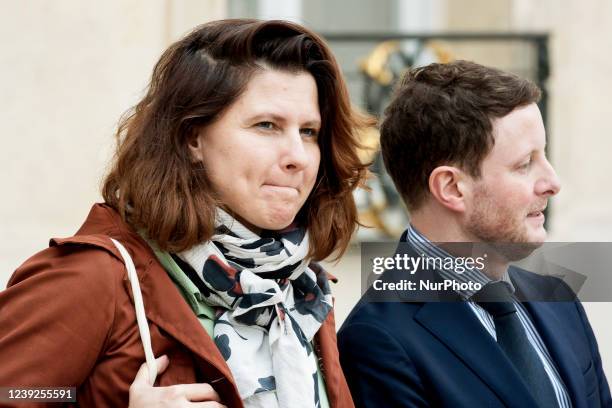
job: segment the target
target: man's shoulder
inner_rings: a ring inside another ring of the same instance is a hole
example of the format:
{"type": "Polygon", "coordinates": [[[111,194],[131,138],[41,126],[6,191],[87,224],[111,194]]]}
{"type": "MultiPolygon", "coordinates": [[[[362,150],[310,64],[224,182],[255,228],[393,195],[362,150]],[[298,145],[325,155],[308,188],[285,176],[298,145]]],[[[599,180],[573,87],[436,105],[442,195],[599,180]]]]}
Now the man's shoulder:
{"type": "Polygon", "coordinates": [[[576,300],[576,294],[568,284],[560,276],[546,275],[532,272],[515,266],[511,266],[508,271],[509,276],[516,289],[519,300],[526,302],[533,301],[558,302],[572,302],[576,300]]]}

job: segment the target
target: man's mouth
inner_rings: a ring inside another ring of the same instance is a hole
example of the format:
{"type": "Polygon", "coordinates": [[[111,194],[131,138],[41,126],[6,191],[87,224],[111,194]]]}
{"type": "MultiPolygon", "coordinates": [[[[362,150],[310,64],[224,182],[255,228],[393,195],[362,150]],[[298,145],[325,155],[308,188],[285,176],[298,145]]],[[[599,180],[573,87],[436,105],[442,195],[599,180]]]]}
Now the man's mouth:
{"type": "Polygon", "coordinates": [[[540,207],[529,213],[528,213],[527,217],[531,217],[536,218],[545,216],[544,215],[544,211],[546,210],[547,206],[545,203],[544,205],[540,207]]]}
{"type": "Polygon", "coordinates": [[[532,212],[528,214],[528,217],[539,217],[544,215],[543,212],[544,211],[534,211],[536,212],[532,212]]]}

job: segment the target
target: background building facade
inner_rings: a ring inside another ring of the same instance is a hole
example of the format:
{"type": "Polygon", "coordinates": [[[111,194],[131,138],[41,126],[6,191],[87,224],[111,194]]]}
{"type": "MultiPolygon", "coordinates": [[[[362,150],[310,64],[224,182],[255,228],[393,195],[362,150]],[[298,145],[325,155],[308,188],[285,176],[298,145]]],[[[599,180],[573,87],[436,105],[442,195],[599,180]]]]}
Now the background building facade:
{"type": "MultiPolygon", "coordinates": [[[[576,1],[484,0],[329,0],[176,0],[112,0],[92,4],[76,0],[4,2],[0,22],[0,132],[2,138],[0,182],[4,190],[0,204],[0,287],[4,287],[12,271],[26,258],[47,245],[49,238],[72,235],[86,216],[92,203],[100,201],[99,186],[114,148],[114,133],[120,115],[141,98],[153,66],[164,49],[195,25],[222,17],[290,18],[321,32],[452,31],[539,31],[551,34],[548,125],[550,158],[563,184],[562,193],[551,202],[550,239],[558,241],[612,241],[612,191],[606,182],[612,171],[612,141],[610,137],[612,110],[607,93],[612,87],[612,46],[612,3],[605,0],[576,1]]],[[[338,317],[341,322],[359,296],[359,253],[354,248],[339,264],[330,266],[342,279],[336,290],[338,317]]],[[[607,325],[606,316],[612,309],[609,303],[591,303],[585,305],[599,340],[607,373],[612,373],[612,329],[607,325]]],[[[498,47],[460,49],[479,62],[512,66],[520,70],[528,50],[501,51],[498,47]]],[[[335,49],[347,73],[353,70],[363,55],[362,49],[335,44],[335,49]]]]}

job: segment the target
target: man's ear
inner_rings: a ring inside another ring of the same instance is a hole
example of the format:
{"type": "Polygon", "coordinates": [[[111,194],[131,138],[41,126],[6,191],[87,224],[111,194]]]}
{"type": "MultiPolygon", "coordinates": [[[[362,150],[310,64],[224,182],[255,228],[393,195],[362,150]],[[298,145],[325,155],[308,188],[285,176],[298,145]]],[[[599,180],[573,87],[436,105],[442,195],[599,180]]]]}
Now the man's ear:
{"type": "Polygon", "coordinates": [[[195,163],[203,161],[202,153],[203,143],[203,134],[199,131],[194,131],[187,137],[187,143],[190,151],[192,163],[193,161],[195,163]]]}
{"type": "Polygon", "coordinates": [[[449,166],[439,166],[432,171],[429,178],[429,189],[431,194],[438,203],[452,211],[461,212],[465,212],[465,197],[466,189],[464,172],[455,167],[449,166]]]}

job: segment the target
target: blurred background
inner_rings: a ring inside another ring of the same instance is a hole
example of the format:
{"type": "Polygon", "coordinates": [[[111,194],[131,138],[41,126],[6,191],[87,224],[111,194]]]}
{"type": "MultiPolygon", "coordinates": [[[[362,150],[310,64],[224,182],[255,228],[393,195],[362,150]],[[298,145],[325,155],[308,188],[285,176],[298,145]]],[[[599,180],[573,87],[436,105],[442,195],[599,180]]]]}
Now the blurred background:
{"type": "MultiPolygon", "coordinates": [[[[70,236],[77,230],[94,202],[100,201],[99,186],[113,152],[115,127],[121,114],[141,98],[156,60],[167,46],[201,22],[230,17],[283,18],[301,23],[326,36],[342,65],[354,104],[377,115],[384,108],[393,82],[407,66],[461,58],[504,69],[535,80],[545,91],[541,106],[547,127],[549,157],[562,182],[562,192],[551,202],[548,223],[551,241],[612,241],[612,191],[608,183],[612,168],[612,140],[610,136],[612,109],[608,94],[612,87],[612,1],[598,0],[346,0],[111,0],[94,4],[77,0],[28,0],[17,2],[3,0],[0,21],[0,132],[3,144],[0,150],[2,197],[0,201],[0,288],[4,288],[13,270],[29,256],[47,246],[50,237],[70,236]]],[[[341,279],[335,290],[338,328],[360,295],[359,240],[396,239],[408,221],[389,181],[382,172],[371,183],[371,193],[357,193],[362,219],[377,228],[359,230],[355,244],[340,262],[326,266],[341,279]]],[[[612,328],[608,323],[612,305],[600,302],[584,304],[600,344],[606,372],[612,374],[612,328]]],[[[375,129],[363,138],[372,147],[378,142],[375,129]]],[[[371,156],[376,172],[382,169],[376,156],[371,156]]]]}

